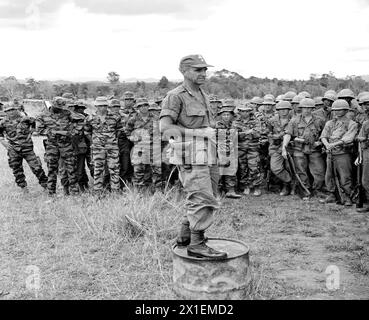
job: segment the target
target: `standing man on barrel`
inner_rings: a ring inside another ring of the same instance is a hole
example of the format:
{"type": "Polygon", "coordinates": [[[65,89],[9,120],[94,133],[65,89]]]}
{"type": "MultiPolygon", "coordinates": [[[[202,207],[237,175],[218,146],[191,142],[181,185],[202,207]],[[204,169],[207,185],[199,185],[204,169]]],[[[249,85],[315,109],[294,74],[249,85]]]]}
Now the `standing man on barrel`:
{"type": "Polygon", "coordinates": [[[173,141],[171,163],[179,165],[179,176],[187,196],[186,203],[186,215],[183,220],[177,241],[178,245],[187,246],[187,255],[202,258],[225,259],[228,255],[207,246],[204,232],[212,224],[214,211],[220,207],[216,198],[219,176],[218,167],[212,156],[212,151],[216,143],[215,138],[215,120],[210,108],[209,99],[200,86],[205,83],[207,67],[212,67],[207,64],[201,55],[190,55],[181,59],[179,69],[184,77],[184,82],[179,86],[168,93],[163,101],[160,117],[160,128],[165,137],[173,141]]]}

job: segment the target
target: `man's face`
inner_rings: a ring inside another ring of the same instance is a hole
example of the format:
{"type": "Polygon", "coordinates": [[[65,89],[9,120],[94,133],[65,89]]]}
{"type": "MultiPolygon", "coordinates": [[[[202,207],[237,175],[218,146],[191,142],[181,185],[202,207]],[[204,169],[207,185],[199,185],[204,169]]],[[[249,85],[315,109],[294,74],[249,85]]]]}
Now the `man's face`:
{"type": "Polygon", "coordinates": [[[141,104],[138,108],[139,112],[142,114],[147,114],[148,112],[149,105],[147,104],[143,104],[142,106],[141,104]]]}
{"type": "Polygon", "coordinates": [[[201,68],[188,67],[184,72],[183,74],[185,79],[186,79],[192,82],[197,85],[201,85],[205,83],[206,79],[206,75],[207,67],[201,68]]]}
{"type": "Polygon", "coordinates": [[[241,119],[248,119],[250,116],[250,111],[244,110],[239,110],[239,112],[241,119]]]}
{"type": "Polygon", "coordinates": [[[150,113],[151,117],[156,120],[159,119],[160,115],[160,111],[158,110],[151,110],[150,113]]]}
{"type": "Polygon", "coordinates": [[[134,99],[128,98],[130,99],[124,99],[124,106],[127,108],[131,108],[133,107],[135,102],[134,99]]]}
{"type": "Polygon", "coordinates": [[[368,114],[369,114],[369,102],[366,102],[361,105],[364,111],[368,114]]]}
{"type": "Polygon", "coordinates": [[[268,104],[264,104],[266,105],[263,105],[264,111],[268,113],[270,113],[273,109],[273,105],[268,104]]]}
{"type": "Polygon", "coordinates": [[[293,105],[292,103],[292,107],[295,112],[296,113],[298,114],[302,112],[302,110],[299,104],[298,103],[294,103],[293,105]]]}
{"type": "Polygon", "coordinates": [[[330,111],[331,106],[333,103],[333,102],[327,99],[325,99],[323,100],[324,106],[324,108],[328,110],[329,109],[330,111]]]}
{"type": "Polygon", "coordinates": [[[301,112],[303,116],[310,116],[312,114],[313,108],[301,108],[302,111],[301,112]]]}
{"type": "Polygon", "coordinates": [[[336,117],[343,117],[347,112],[347,110],[334,110],[333,112],[333,116],[336,117]]]}
{"type": "Polygon", "coordinates": [[[110,112],[113,114],[119,114],[120,108],[120,106],[115,106],[110,108],[110,112]]]}
{"type": "Polygon", "coordinates": [[[223,112],[221,115],[222,120],[226,123],[229,123],[232,119],[233,117],[231,113],[229,112],[223,112]]]}
{"type": "Polygon", "coordinates": [[[97,111],[101,113],[106,113],[108,108],[108,106],[106,105],[102,106],[99,106],[97,107],[97,111]]]}
{"type": "Polygon", "coordinates": [[[290,110],[288,109],[279,109],[281,110],[277,110],[278,114],[282,117],[285,117],[289,114],[290,110]]]}
{"type": "Polygon", "coordinates": [[[210,102],[210,105],[212,111],[214,111],[212,112],[216,114],[218,110],[219,107],[219,103],[217,102],[210,102]]]}
{"type": "Polygon", "coordinates": [[[19,113],[18,110],[13,110],[15,109],[11,110],[10,110],[5,113],[7,114],[9,118],[15,118],[18,114],[19,113]]]}

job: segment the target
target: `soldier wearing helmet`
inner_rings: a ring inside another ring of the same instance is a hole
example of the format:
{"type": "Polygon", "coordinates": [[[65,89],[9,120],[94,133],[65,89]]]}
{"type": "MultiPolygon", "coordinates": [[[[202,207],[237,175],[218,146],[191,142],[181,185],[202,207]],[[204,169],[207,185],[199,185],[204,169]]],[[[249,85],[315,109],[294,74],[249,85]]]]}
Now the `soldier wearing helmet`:
{"type": "Polygon", "coordinates": [[[306,91],[303,91],[298,94],[298,95],[304,98],[311,98],[311,94],[310,93],[306,91]]]}
{"type": "Polygon", "coordinates": [[[108,112],[109,102],[107,98],[103,96],[96,98],[95,103],[97,110],[96,115],[88,116],[84,129],[85,133],[91,143],[91,147],[93,152],[94,172],[94,192],[99,196],[101,196],[104,190],[104,171],[107,166],[110,176],[110,187],[112,192],[117,192],[120,190],[119,167],[119,150],[118,141],[120,133],[123,129],[120,115],[108,112]]]}
{"type": "Polygon", "coordinates": [[[294,91],[290,91],[286,92],[283,96],[283,100],[286,101],[291,102],[293,98],[297,95],[294,91]]]}
{"type": "Polygon", "coordinates": [[[347,116],[350,107],[348,103],[345,99],[337,99],[332,105],[333,118],[327,122],[321,135],[321,139],[327,151],[327,168],[325,180],[326,186],[330,194],[324,201],[326,203],[333,203],[337,201],[335,194],[337,188],[332,171],[334,169],[339,178],[340,187],[343,191],[343,201],[345,206],[351,206],[352,204],[350,197],[352,190],[352,167],[353,143],[358,130],[358,124],[347,116]],[[332,168],[332,160],[335,164],[335,168],[332,168]]]}
{"type": "Polygon", "coordinates": [[[359,123],[360,125],[365,121],[366,117],[363,111],[362,111],[355,98],[355,95],[352,90],[348,89],[342,89],[337,95],[337,99],[341,99],[346,101],[349,105],[349,110],[347,113],[347,117],[359,123]]]}
{"type": "Polygon", "coordinates": [[[331,120],[331,107],[333,103],[337,98],[336,97],[336,93],[331,91],[332,90],[328,90],[324,95],[322,98],[323,106],[318,109],[314,111],[314,115],[315,114],[320,117],[326,122],[329,120],[331,120]]]}
{"type": "MultiPolygon", "coordinates": [[[[361,147],[361,159],[360,156],[355,160],[355,165],[362,164],[362,171],[361,182],[366,194],[367,204],[362,208],[357,209],[358,212],[369,212],[369,207],[368,203],[369,197],[369,118],[363,124],[360,130],[359,134],[357,138],[358,142],[360,143],[359,148],[361,147]]],[[[362,108],[367,115],[369,115],[369,92],[363,92],[360,96],[359,103],[362,108]]]]}
{"type": "Polygon", "coordinates": [[[189,255],[214,259],[223,259],[227,257],[226,253],[215,250],[206,245],[204,235],[205,230],[213,223],[213,214],[218,207],[218,202],[216,198],[219,175],[219,171],[212,152],[215,141],[215,131],[214,127],[216,122],[213,115],[207,111],[210,107],[208,98],[201,87],[206,81],[206,68],[210,67],[201,55],[189,55],[181,59],[179,69],[184,78],[184,83],[167,93],[166,97],[163,101],[160,119],[161,130],[167,139],[174,138],[173,147],[178,153],[173,152],[173,156],[170,160],[173,164],[177,164],[180,169],[180,178],[188,199],[185,204],[187,216],[182,221],[182,226],[176,242],[180,245],[189,245],[186,250],[189,255]],[[197,147],[196,156],[186,157],[186,151],[193,147],[197,147]],[[199,158],[204,158],[207,153],[206,163],[199,158]],[[194,137],[199,138],[194,146],[194,137]],[[206,138],[209,143],[200,143],[206,138]],[[184,148],[185,152],[178,151],[184,148]]]}
{"type": "Polygon", "coordinates": [[[23,159],[27,162],[33,173],[37,178],[41,186],[46,189],[47,185],[47,178],[43,169],[40,158],[35,154],[33,146],[32,135],[35,128],[35,119],[30,117],[26,117],[21,114],[17,106],[11,103],[4,108],[5,117],[0,122],[0,143],[4,146],[7,151],[9,167],[12,169],[16,184],[21,188],[24,193],[28,193],[27,184],[23,168],[23,159]]]}
{"type": "Polygon", "coordinates": [[[209,95],[210,107],[211,111],[213,115],[216,119],[218,121],[222,120],[218,117],[218,113],[220,109],[222,106],[222,101],[215,95],[211,95],[210,97],[209,95]]]}
{"type": "Polygon", "coordinates": [[[234,126],[238,132],[238,141],[239,185],[245,195],[249,195],[251,192],[255,196],[261,196],[261,186],[263,181],[261,169],[260,150],[261,147],[260,142],[262,135],[262,123],[260,118],[258,118],[250,105],[246,105],[238,107],[240,118],[235,122],[234,126]]]}
{"type": "Polygon", "coordinates": [[[281,196],[286,196],[290,194],[291,190],[291,176],[289,172],[286,168],[285,160],[282,155],[282,143],[286,128],[292,117],[291,111],[292,109],[291,103],[288,101],[282,101],[276,104],[276,110],[277,114],[268,121],[267,126],[269,145],[270,167],[271,172],[283,183],[283,187],[280,193],[281,196]]]}
{"type": "MultiPolygon", "coordinates": [[[[149,109],[153,110],[153,106],[150,106],[149,101],[145,98],[138,98],[136,101],[137,114],[130,118],[126,127],[126,132],[128,139],[134,143],[132,151],[131,161],[134,169],[133,182],[134,186],[141,190],[147,187],[151,189],[152,192],[162,189],[164,185],[163,184],[161,166],[161,137],[159,131],[159,124],[158,119],[153,118],[150,114],[149,109]],[[151,176],[146,173],[151,171],[151,176]]],[[[157,110],[157,105],[154,110],[157,110]]]]}
{"type": "Polygon", "coordinates": [[[255,110],[253,111],[257,111],[261,112],[263,111],[259,110],[261,107],[263,102],[263,98],[256,96],[254,97],[250,100],[249,105],[255,110]]]}
{"type": "Polygon", "coordinates": [[[79,194],[79,189],[76,171],[76,158],[72,140],[73,130],[76,122],[80,120],[80,116],[76,115],[65,108],[66,102],[64,98],[60,97],[55,97],[51,109],[40,115],[37,119],[38,126],[37,130],[39,134],[47,136],[47,140],[44,140],[45,152],[45,157],[48,167],[48,180],[47,185],[49,196],[53,197],[56,193],[57,177],[58,171],[60,167],[59,163],[62,162],[65,170],[65,174],[63,180],[63,186],[68,186],[68,190],[73,194],[79,194]]]}
{"type": "MultiPolygon", "coordinates": [[[[220,120],[216,122],[216,126],[218,137],[222,137],[219,140],[223,137],[230,137],[228,143],[230,144],[234,141],[234,137],[236,132],[234,129],[235,110],[236,106],[234,101],[230,99],[226,99],[218,113],[220,120]]],[[[237,180],[236,175],[236,159],[232,159],[235,161],[230,165],[230,169],[226,168],[220,172],[219,186],[219,190],[225,192],[225,196],[228,198],[232,198],[237,199],[242,197],[237,194],[235,189],[237,180]]]]}
{"type": "Polygon", "coordinates": [[[300,101],[303,99],[302,96],[297,95],[293,97],[291,101],[291,108],[292,106],[291,115],[294,116],[300,114],[301,114],[302,110],[300,107],[300,101]]]}
{"type": "MultiPolygon", "coordinates": [[[[300,101],[300,106],[302,110],[301,114],[294,117],[289,123],[286,129],[282,147],[282,154],[285,159],[287,158],[287,147],[291,140],[293,141],[292,148],[292,154],[295,164],[297,173],[306,187],[315,192],[320,192],[324,185],[325,165],[321,152],[321,143],[319,139],[324,126],[324,120],[313,114],[315,103],[313,99],[305,98],[300,101]],[[313,184],[311,185],[308,172],[313,176],[313,184]]],[[[303,200],[307,200],[306,196],[303,200]]]]}

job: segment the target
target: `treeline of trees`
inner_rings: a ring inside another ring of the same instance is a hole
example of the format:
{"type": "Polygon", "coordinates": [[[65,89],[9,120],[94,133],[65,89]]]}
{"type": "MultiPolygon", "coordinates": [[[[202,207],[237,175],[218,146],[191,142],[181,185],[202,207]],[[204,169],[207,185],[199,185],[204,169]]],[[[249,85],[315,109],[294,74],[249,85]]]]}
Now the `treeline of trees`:
{"type": "MultiPolygon", "coordinates": [[[[205,90],[211,94],[215,94],[220,98],[249,99],[255,96],[263,97],[266,93],[271,93],[276,96],[291,90],[298,92],[305,91],[309,92],[314,96],[322,96],[326,90],[331,89],[338,91],[344,88],[351,88],[356,94],[363,91],[369,91],[369,82],[358,76],[348,76],[344,79],[338,78],[331,72],[322,75],[312,74],[309,80],[287,80],[251,77],[245,78],[236,73],[225,70],[214,72],[205,85],[205,90]]],[[[20,82],[13,76],[7,77],[0,82],[0,96],[5,96],[11,99],[16,98],[51,99],[55,96],[59,96],[66,92],[70,92],[81,99],[94,98],[100,95],[120,97],[126,91],[134,91],[137,97],[145,96],[151,99],[160,96],[164,96],[166,92],[177,86],[179,84],[169,81],[164,75],[159,82],[154,83],[141,81],[133,82],[121,82],[119,74],[113,71],[108,74],[107,78],[107,82],[95,81],[77,83],[67,82],[38,81],[33,78],[26,79],[26,82],[20,82]]]]}

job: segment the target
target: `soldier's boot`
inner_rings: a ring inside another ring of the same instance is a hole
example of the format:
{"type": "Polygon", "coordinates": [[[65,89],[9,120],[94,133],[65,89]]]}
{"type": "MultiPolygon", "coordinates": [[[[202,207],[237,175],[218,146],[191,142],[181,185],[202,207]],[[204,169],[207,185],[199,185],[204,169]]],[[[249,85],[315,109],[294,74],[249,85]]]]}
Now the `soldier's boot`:
{"type": "Polygon", "coordinates": [[[63,186],[64,194],[65,196],[69,196],[70,195],[69,188],[68,186],[63,186]]]}
{"type": "Polygon", "coordinates": [[[290,185],[289,183],[285,183],[284,182],[283,187],[280,193],[280,196],[288,196],[290,193],[290,185]]]}
{"type": "Polygon", "coordinates": [[[190,243],[191,238],[191,234],[188,221],[186,221],[181,224],[179,233],[176,241],[178,246],[188,246],[190,243]]]}
{"type": "Polygon", "coordinates": [[[336,198],[334,193],[330,193],[326,198],[319,201],[320,203],[324,203],[328,204],[330,203],[334,203],[336,202],[336,198]]]}
{"type": "Polygon", "coordinates": [[[237,199],[241,198],[241,195],[239,195],[236,193],[234,188],[230,190],[226,193],[225,197],[226,195],[226,198],[230,198],[237,199]]]}
{"type": "Polygon", "coordinates": [[[253,195],[257,197],[261,196],[262,193],[260,188],[258,187],[256,187],[254,191],[253,195]]]}
{"type": "Polygon", "coordinates": [[[251,191],[252,190],[248,187],[245,188],[243,193],[246,195],[250,195],[251,191]]]}
{"type": "Polygon", "coordinates": [[[369,206],[365,206],[367,207],[357,208],[356,211],[360,213],[364,213],[369,212],[369,206]]]}
{"type": "Polygon", "coordinates": [[[296,184],[292,184],[290,195],[296,195],[296,184]]]}
{"type": "Polygon", "coordinates": [[[210,247],[205,244],[205,240],[204,231],[191,231],[191,240],[190,244],[187,248],[187,254],[194,257],[201,258],[209,258],[215,260],[222,260],[227,258],[227,253],[216,250],[210,247]]]}
{"type": "Polygon", "coordinates": [[[342,199],[344,203],[344,206],[349,207],[353,205],[353,204],[349,196],[345,195],[344,194],[344,199],[342,199]]]}

